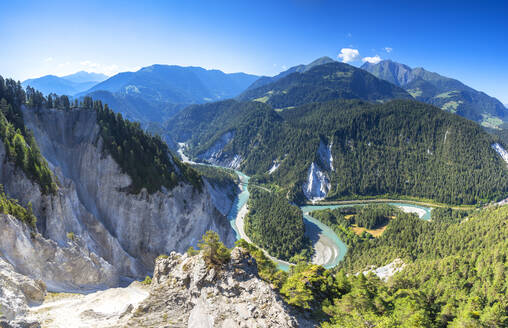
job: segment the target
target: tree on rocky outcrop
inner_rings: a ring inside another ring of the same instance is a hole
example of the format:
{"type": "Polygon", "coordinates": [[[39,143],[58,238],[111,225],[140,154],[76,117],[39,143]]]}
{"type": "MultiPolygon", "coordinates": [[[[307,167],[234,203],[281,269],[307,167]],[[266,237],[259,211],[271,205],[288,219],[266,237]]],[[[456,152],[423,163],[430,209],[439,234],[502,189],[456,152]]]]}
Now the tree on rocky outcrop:
{"type": "Polygon", "coordinates": [[[214,266],[219,266],[229,261],[231,256],[230,250],[221,242],[219,237],[217,233],[209,229],[203,236],[198,245],[199,248],[205,261],[209,267],[214,266]]]}

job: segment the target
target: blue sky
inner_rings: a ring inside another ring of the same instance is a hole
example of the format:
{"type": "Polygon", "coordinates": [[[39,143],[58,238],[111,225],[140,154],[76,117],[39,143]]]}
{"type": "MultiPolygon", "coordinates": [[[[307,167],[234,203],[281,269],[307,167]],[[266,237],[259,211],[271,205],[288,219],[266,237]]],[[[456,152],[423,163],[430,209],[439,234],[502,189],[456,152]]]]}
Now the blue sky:
{"type": "Polygon", "coordinates": [[[110,75],[120,71],[133,70],[156,63],[215,68],[225,71],[272,75],[297,64],[306,63],[325,55],[336,59],[343,48],[356,49],[358,53],[349,64],[359,66],[365,57],[396,60],[414,67],[418,66],[452,77],[508,103],[508,65],[504,62],[508,53],[508,6],[500,1],[325,1],[318,0],[266,1],[188,1],[2,1],[0,13],[0,75],[22,80],[47,74],[63,75],[82,70],[102,72],[110,75]]]}

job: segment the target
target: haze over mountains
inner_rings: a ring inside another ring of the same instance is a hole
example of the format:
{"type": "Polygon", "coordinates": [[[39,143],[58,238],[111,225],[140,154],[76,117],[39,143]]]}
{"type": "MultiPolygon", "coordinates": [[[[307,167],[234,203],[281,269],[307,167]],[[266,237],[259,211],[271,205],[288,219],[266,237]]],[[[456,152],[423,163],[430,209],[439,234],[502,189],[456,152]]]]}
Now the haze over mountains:
{"type": "Polygon", "coordinates": [[[44,94],[55,93],[59,95],[64,95],[73,96],[79,93],[87,90],[98,83],[105,80],[109,77],[103,74],[81,71],[76,73],[60,77],[53,75],[48,75],[38,78],[30,79],[23,81],[22,86],[25,87],[30,86],[40,91],[44,94]]]}
{"type": "Polygon", "coordinates": [[[218,70],[207,70],[200,67],[184,67],[172,65],[153,65],[141,69],[135,72],[126,72],[118,74],[82,93],[78,96],[89,95],[106,103],[124,114],[127,118],[145,123],[154,121],[159,122],[172,116],[180,109],[190,104],[202,103],[216,101],[235,97],[245,89],[259,77],[243,73],[226,74],[218,70]]]}

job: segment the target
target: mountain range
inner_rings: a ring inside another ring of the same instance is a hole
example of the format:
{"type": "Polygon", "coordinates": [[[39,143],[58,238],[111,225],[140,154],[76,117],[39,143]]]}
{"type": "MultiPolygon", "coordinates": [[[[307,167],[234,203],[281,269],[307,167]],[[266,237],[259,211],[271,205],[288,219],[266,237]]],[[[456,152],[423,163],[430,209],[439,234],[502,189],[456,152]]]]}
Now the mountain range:
{"type": "Polygon", "coordinates": [[[378,78],[367,72],[350,65],[330,60],[325,57],[306,66],[298,66],[276,76],[268,82],[266,78],[261,86],[254,88],[250,87],[237,98],[241,101],[254,100],[267,103],[276,108],[284,108],[301,105],[312,102],[327,101],[335,99],[361,99],[371,101],[384,101],[390,99],[412,99],[411,95],[401,88],[378,78]]]}
{"type": "Polygon", "coordinates": [[[81,71],[73,74],[60,77],[53,75],[48,75],[38,78],[30,79],[23,81],[22,86],[24,87],[31,86],[46,95],[52,93],[60,95],[67,95],[71,96],[84,91],[101,82],[109,78],[103,74],[81,71]]]}
{"type": "Polygon", "coordinates": [[[217,70],[207,70],[200,67],[184,67],[173,65],[154,65],[143,68],[135,72],[123,72],[109,78],[101,74],[81,72],[61,77],[51,75],[24,81],[23,86],[31,85],[45,94],[51,93],[72,95],[79,98],[88,95],[109,104],[114,110],[121,113],[127,118],[141,122],[144,126],[159,132],[162,122],[170,118],[183,108],[189,105],[223,100],[236,97],[241,101],[255,100],[264,101],[277,108],[284,108],[315,101],[325,101],[340,98],[357,98],[373,101],[383,101],[383,96],[371,94],[373,80],[363,73],[364,70],[394,85],[385,85],[395,93],[388,98],[414,98],[475,121],[486,127],[497,129],[508,119],[508,111],[504,105],[496,99],[467,86],[459,81],[428,71],[423,68],[414,68],[388,60],[375,64],[365,63],[360,70],[327,57],[321,57],[308,64],[294,66],[272,77],[258,76],[242,73],[227,74],[217,70]],[[348,79],[347,74],[354,74],[354,78],[348,79]],[[300,99],[302,92],[306,94],[305,98],[300,99]]]}
{"type": "Polygon", "coordinates": [[[88,95],[107,103],[115,110],[122,113],[125,117],[142,123],[161,122],[174,115],[177,111],[190,104],[210,102],[234,97],[239,94],[259,77],[243,73],[237,73],[227,74],[218,70],[207,70],[200,67],[184,67],[172,65],[153,65],[134,72],[128,72],[120,73],[92,87],[78,96],[88,95]]]}
{"type": "Polygon", "coordinates": [[[384,195],[390,197],[408,196],[459,204],[483,202],[488,199],[497,200],[508,191],[508,172],[506,164],[493,147],[495,139],[473,122],[426,104],[412,100],[391,101],[381,104],[373,104],[356,100],[336,100],[328,102],[308,104],[279,111],[260,101],[242,103],[231,100],[219,103],[190,106],[179,113],[168,122],[168,130],[174,140],[186,143],[189,155],[197,160],[238,169],[256,177],[256,181],[284,189],[292,201],[299,203],[309,200],[336,200],[361,197],[374,197],[384,195]]]}
{"type": "Polygon", "coordinates": [[[257,77],[205,72],[201,69],[155,66],[109,79],[79,96],[104,94],[115,109],[157,125],[183,154],[196,161],[215,165],[202,170],[180,160],[159,137],[145,132],[138,122],[131,122],[99,102],[86,97],[80,102],[49,101],[36,91],[24,92],[18,83],[0,78],[0,275],[0,327],[36,327],[41,325],[77,326],[164,327],[170,324],[193,327],[209,321],[211,326],[274,325],[337,327],[385,326],[389,327],[506,326],[506,207],[485,206],[508,196],[507,145],[488,133],[475,122],[435,106],[418,101],[407,90],[356,67],[324,58],[248,88],[257,77]],[[376,236],[355,220],[354,228],[345,208],[313,214],[317,223],[328,227],[341,256],[329,271],[313,260],[333,249],[319,250],[321,240],[308,239],[306,233],[313,229],[299,205],[322,201],[362,200],[395,197],[400,208],[410,199],[432,208],[432,220],[383,205],[366,206],[369,218],[385,222],[376,236]],[[264,253],[298,263],[286,273],[264,253]],[[242,220],[246,237],[229,250],[238,237],[242,220]],[[219,169],[215,166],[231,167],[251,175],[250,179],[241,172],[219,169]],[[46,291],[89,294],[52,294],[45,298],[46,291]],[[236,216],[236,225],[230,225],[229,214],[236,216]],[[114,288],[145,277],[125,288],[114,288]]]}
{"type": "Polygon", "coordinates": [[[442,109],[465,117],[478,122],[486,127],[495,128],[499,127],[503,122],[508,121],[508,110],[500,101],[468,86],[457,80],[440,75],[436,73],[427,71],[423,68],[412,68],[406,65],[388,60],[384,60],[376,64],[366,62],[361,68],[375,75],[380,78],[403,88],[409,92],[416,99],[434,105],[442,109]]]}

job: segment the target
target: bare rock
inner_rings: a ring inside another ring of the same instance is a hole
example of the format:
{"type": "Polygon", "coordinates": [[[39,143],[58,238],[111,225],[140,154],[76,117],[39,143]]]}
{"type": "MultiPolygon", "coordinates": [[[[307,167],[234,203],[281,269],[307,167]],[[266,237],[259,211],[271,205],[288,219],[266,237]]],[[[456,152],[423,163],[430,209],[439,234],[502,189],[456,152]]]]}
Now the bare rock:
{"type": "Polygon", "coordinates": [[[244,249],[236,247],[232,252],[230,262],[221,267],[208,267],[200,254],[192,257],[175,253],[166,258],[159,258],[156,263],[150,294],[133,312],[132,316],[125,327],[201,327],[205,328],[220,327],[314,327],[313,323],[305,319],[286,304],[278,294],[270,285],[259,277],[255,260],[244,249]]]}
{"type": "Polygon", "coordinates": [[[11,321],[22,318],[27,314],[30,305],[41,304],[46,293],[45,286],[40,281],[36,281],[20,274],[14,271],[14,267],[0,257],[0,315],[2,315],[5,327],[9,321],[12,327],[15,324],[11,321]]]}

